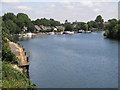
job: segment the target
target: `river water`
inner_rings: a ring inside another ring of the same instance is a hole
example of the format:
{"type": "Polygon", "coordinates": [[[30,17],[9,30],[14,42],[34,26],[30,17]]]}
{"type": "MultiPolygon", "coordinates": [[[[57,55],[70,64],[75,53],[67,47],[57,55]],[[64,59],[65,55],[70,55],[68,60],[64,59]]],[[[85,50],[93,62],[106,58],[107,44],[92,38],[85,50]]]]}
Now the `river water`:
{"type": "Polygon", "coordinates": [[[117,88],[118,86],[118,41],[103,38],[103,32],[92,32],[94,33],[87,34],[79,33],[81,34],[65,35],[37,35],[37,37],[26,41],[19,41],[25,48],[27,50],[30,52],[30,77],[33,83],[37,85],[38,88],[117,88]]]}

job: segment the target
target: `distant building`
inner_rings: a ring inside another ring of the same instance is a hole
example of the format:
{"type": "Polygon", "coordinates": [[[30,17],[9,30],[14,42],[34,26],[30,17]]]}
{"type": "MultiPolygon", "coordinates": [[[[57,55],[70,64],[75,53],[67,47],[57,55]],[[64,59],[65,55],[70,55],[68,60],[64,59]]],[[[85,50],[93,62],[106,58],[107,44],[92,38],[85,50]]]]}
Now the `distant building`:
{"type": "Polygon", "coordinates": [[[35,25],[35,29],[39,31],[40,30],[42,29],[37,25],[35,25]]]}
{"type": "Polygon", "coordinates": [[[39,27],[43,30],[50,30],[53,29],[49,26],[46,26],[40,25],[39,27]]]}
{"type": "Polygon", "coordinates": [[[39,25],[35,25],[35,29],[38,31],[43,30],[49,30],[60,31],[64,31],[65,29],[65,27],[63,26],[57,26],[53,27],[40,25],[38,26],[39,25]]]}
{"type": "Polygon", "coordinates": [[[25,32],[26,30],[27,32],[27,27],[24,26],[22,30],[25,32]]]}
{"type": "Polygon", "coordinates": [[[59,30],[64,31],[65,29],[65,27],[63,26],[55,26],[57,30],[59,30]]]}
{"type": "Polygon", "coordinates": [[[37,25],[34,26],[36,30],[36,32],[40,32],[38,31],[43,30],[37,25]]]}

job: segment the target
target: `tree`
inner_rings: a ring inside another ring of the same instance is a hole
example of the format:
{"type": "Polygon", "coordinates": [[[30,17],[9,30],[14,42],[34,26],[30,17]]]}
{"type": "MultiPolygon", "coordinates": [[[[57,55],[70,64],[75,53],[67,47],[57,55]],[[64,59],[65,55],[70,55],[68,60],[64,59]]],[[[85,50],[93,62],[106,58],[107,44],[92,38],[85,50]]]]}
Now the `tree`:
{"type": "Polygon", "coordinates": [[[104,27],[103,22],[105,21],[103,20],[101,15],[98,15],[95,20],[98,24],[98,28],[101,29],[105,28],[104,27]]]}
{"type": "Polygon", "coordinates": [[[30,23],[28,26],[28,32],[34,32],[35,28],[33,23],[30,23]]]}
{"type": "Polygon", "coordinates": [[[3,21],[11,20],[15,23],[16,23],[17,17],[12,13],[8,13],[4,14],[3,18],[2,16],[3,21]]]}
{"type": "Polygon", "coordinates": [[[98,25],[96,21],[91,21],[87,23],[89,28],[90,29],[94,28],[98,28],[98,25]]]}
{"type": "Polygon", "coordinates": [[[23,13],[18,13],[17,16],[17,25],[21,28],[25,27],[24,26],[28,27],[31,22],[30,18],[25,14],[23,13]]]}
{"type": "Polygon", "coordinates": [[[16,34],[20,32],[20,28],[11,20],[7,20],[5,23],[6,27],[10,32],[12,34],[16,34]]]}
{"type": "Polygon", "coordinates": [[[98,15],[95,20],[97,22],[104,22],[104,20],[103,20],[101,15],[98,15]]]}
{"type": "Polygon", "coordinates": [[[106,25],[106,29],[107,29],[104,34],[106,36],[109,38],[111,38],[120,39],[120,20],[113,19],[109,19],[111,20],[108,20],[108,23],[110,24],[106,25]]]}
{"type": "Polygon", "coordinates": [[[78,23],[79,29],[86,30],[87,32],[88,28],[88,24],[84,22],[80,22],[78,23]]]}
{"type": "Polygon", "coordinates": [[[88,24],[84,24],[83,29],[86,31],[88,31],[88,24]]]}
{"type": "Polygon", "coordinates": [[[51,18],[50,19],[42,18],[40,19],[38,19],[34,21],[33,22],[32,20],[33,24],[38,25],[51,26],[60,26],[62,24],[60,22],[55,20],[51,18]]]}
{"type": "Polygon", "coordinates": [[[68,23],[64,25],[65,27],[65,31],[73,31],[73,26],[70,24],[68,23]]]}

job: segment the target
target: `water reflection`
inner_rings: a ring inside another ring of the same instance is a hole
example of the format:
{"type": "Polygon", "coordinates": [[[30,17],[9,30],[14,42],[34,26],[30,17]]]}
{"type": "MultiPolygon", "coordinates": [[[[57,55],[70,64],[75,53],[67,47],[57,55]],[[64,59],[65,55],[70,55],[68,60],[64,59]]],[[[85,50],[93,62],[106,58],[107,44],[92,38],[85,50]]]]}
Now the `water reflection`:
{"type": "Polygon", "coordinates": [[[42,38],[48,38],[47,34],[46,36],[44,35],[45,36],[39,35],[34,35],[36,36],[28,37],[19,37],[18,41],[25,41],[33,39],[37,39],[35,38],[39,39],[38,38],[44,39],[42,38]]]}

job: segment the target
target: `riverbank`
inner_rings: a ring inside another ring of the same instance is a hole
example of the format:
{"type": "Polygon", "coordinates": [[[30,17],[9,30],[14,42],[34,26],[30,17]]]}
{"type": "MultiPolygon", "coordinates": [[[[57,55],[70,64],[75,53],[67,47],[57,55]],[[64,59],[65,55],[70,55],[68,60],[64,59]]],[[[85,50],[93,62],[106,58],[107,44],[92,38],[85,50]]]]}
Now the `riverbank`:
{"type": "Polygon", "coordinates": [[[26,65],[30,66],[29,65],[28,57],[26,57],[26,53],[22,47],[20,47],[20,45],[16,43],[12,42],[9,42],[9,45],[11,49],[12,53],[14,53],[19,60],[20,67],[21,66],[28,66],[26,65]]]}
{"type": "Polygon", "coordinates": [[[26,75],[20,71],[18,69],[20,69],[20,68],[14,64],[11,64],[7,62],[3,61],[2,64],[2,88],[36,88],[36,87],[26,75]],[[17,69],[17,68],[13,68],[13,66],[15,66],[19,68],[17,69]]]}
{"type": "MultiPolygon", "coordinates": [[[[34,33],[35,35],[49,35],[53,33],[58,35],[61,35],[61,34],[69,34],[69,33],[66,33],[66,31],[63,32],[39,32],[39,33],[34,33]]],[[[78,32],[78,31],[67,31],[67,32],[72,32],[72,34],[76,34],[76,33],[91,33],[91,32],[78,32]]],[[[71,33],[70,34],[71,34],[71,33]]]]}
{"type": "Polygon", "coordinates": [[[26,53],[23,47],[22,48],[19,44],[9,41],[8,42],[8,43],[12,53],[16,56],[18,63],[14,63],[14,64],[4,61],[3,62],[3,67],[2,65],[3,69],[2,73],[3,75],[3,88],[36,88],[36,87],[31,81],[29,77],[29,64],[30,64],[28,60],[28,56],[27,58],[26,53]]]}

